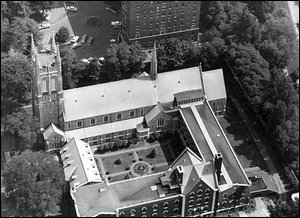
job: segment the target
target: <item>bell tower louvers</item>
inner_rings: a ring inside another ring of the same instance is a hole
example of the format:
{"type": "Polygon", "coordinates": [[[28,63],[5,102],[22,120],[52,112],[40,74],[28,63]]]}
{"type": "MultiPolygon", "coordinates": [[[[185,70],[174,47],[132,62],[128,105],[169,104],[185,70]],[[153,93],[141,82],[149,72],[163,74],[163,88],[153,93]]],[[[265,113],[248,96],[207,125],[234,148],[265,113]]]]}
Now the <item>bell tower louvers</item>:
{"type": "Polygon", "coordinates": [[[59,46],[55,44],[54,32],[48,45],[43,45],[44,47],[39,51],[35,45],[33,37],[31,34],[31,53],[33,69],[32,81],[32,94],[33,114],[39,118],[40,125],[43,129],[51,123],[59,125],[59,116],[61,115],[63,108],[63,94],[62,83],[61,64],[61,60],[59,50],[59,46]]]}

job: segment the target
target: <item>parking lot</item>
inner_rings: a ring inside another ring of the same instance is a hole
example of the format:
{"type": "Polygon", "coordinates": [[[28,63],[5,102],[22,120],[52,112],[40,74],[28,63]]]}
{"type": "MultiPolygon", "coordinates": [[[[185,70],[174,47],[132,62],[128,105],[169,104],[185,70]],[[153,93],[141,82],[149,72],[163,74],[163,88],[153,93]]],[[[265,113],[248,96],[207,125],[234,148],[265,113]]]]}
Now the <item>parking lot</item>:
{"type": "Polygon", "coordinates": [[[118,33],[118,29],[111,27],[111,21],[120,20],[120,13],[115,14],[105,9],[108,4],[113,4],[112,6],[120,11],[120,2],[116,2],[92,1],[77,1],[78,12],[68,12],[68,19],[75,35],[81,37],[85,34],[94,38],[92,46],[83,45],[75,49],[78,59],[91,57],[101,57],[105,55],[105,50],[110,46],[109,40],[116,37],[118,33]],[[100,26],[96,28],[88,27],[85,23],[86,18],[91,16],[96,16],[100,18],[102,22],[100,26]]]}

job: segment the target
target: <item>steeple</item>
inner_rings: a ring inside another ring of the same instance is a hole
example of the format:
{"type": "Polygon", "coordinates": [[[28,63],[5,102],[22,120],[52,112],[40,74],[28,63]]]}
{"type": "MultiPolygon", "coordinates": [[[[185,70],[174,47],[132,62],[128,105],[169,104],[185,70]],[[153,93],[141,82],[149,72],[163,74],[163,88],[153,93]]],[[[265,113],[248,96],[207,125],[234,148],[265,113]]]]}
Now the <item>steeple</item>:
{"type": "Polygon", "coordinates": [[[200,61],[199,68],[200,76],[202,88],[203,90],[203,95],[205,95],[205,91],[203,78],[202,65],[200,61]]]}
{"type": "Polygon", "coordinates": [[[56,53],[56,48],[55,37],[54,30],[52,34],[51,47],[51,51],[54,53],[56,53]]]}
{"type": "Polygon", "coordinates": [[[32,56],[36,56],[36,48],[34,42],[33,34],[31,34],[31,54],[32,56]]]}
{"type": "Polygon", "coordinates": [[[156,40],[154,43],[154,47],[153,49],[151,62],[150,71],[150,76],[152,80],[156,80],[157,76],[157,64],[156,49],[156,40]]]}

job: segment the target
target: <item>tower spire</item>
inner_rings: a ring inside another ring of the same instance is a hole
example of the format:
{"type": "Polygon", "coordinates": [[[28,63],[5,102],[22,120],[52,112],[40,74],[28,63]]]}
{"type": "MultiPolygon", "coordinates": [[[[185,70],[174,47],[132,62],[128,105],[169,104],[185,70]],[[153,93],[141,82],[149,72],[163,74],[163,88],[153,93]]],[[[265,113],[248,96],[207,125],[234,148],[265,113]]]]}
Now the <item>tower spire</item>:
{"type": "Polygon", "coordinates": [[[54,30],[52,33],[51,47],[51,51],[54,53],[56,53],[56,48],[55,37],[54,30]]]}
{"type": "Polygon", "coordinates": [[[151,64],[150,69],[150,76],[152,80],[156,80],[157,76],[157,64],[156,49],[156,41],[154,41],[154,46],[152,54],[151,64]]]}
{"type": "Polygon", "coordinates": [[[203,90],[203,95],[205,95],[204,81],[203,80],[202,66],[201,62],[200,61],[199,68],[200,76],[202,88],[203,90]]]}
{"type": "Polygon", "coordinates": [[[34,56],[36,55],[36,50],[33,37],[33,34],[31,34],[31,55],[34,56]]]}

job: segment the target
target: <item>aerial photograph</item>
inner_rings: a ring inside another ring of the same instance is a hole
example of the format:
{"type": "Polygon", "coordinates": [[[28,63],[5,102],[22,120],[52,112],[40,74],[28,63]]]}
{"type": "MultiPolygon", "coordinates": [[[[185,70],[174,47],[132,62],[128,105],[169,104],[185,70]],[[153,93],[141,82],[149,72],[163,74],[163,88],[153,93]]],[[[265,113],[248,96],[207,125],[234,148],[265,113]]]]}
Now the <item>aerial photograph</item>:
{"type": "Polygon", "coordinates": [[[1,217],[299,217],[299,1],[1,1],[1,217]]]}

